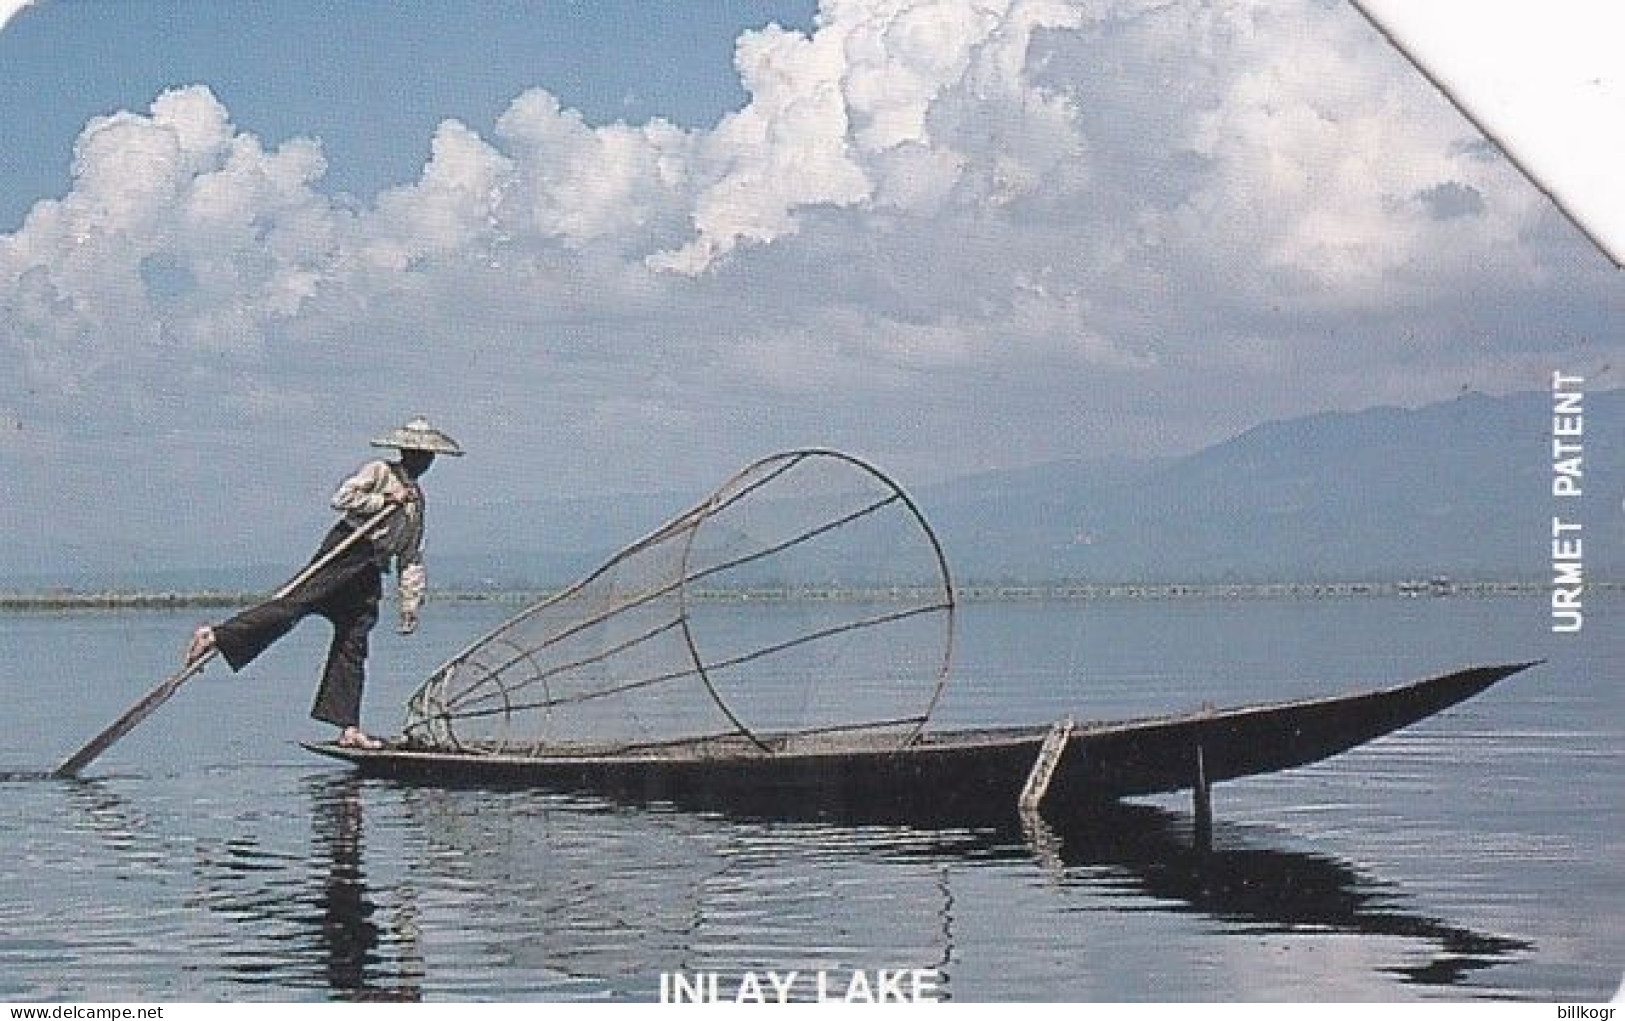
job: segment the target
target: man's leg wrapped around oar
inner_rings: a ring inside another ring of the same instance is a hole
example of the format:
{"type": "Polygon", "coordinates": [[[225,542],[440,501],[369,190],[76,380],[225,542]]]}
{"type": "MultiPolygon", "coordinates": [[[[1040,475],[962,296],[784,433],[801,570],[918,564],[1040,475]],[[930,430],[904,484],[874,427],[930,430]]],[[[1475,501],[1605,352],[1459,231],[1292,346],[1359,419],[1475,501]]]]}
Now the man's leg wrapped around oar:
{"type": "MultiPolygon", "coordinates": [[[[381,589],[381,568],[371,543],[364,538],[316,570],[292,591],[249,608],[210,629],[212,644],[235,672],[245,667],[307,616],[319,615],[329,620],[336,630],[312,713],[313,718],[342,727],[341,742],[363,747],[378,746],[360,731],[359,719],[369,632],[377,621],[381,589]]],[[[350,526],[341,523],[330,531],[313,561],[317,561],[351,534],[350,526]]]]}

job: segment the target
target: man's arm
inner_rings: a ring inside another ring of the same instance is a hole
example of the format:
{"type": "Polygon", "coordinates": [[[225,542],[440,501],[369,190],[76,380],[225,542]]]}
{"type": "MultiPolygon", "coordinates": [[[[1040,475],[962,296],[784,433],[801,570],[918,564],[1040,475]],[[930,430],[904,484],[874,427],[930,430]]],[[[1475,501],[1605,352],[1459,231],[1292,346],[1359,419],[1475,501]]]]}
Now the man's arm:
{"type": "Polygon", "coordinates": [[[403,559],[398,562],[399,634],[413,634],[417,627],[420,608],[424,599],[427,587],[426,569],[420,559],[408,563],[403,559]]]}
{"type": "Polygon", "coordinates": [[[394,479],[386,463],[382,461],[372,461],[362,466],[357,473],[344,481],[331,499],[333,509],[349,514],[369,516],[381,510],[390,498],[389,488],[394,479]]]}
{"type": "Polygon", "coordinates": [[[423,504],[419,502],[416,508],[415,524],[406,531],[406,546],[395,555],[398,578],[399,612],[399,633],[412,634],[417,629],[419,610],[426,595],[427,577],[422,548],[425,521],[423,504]]]}

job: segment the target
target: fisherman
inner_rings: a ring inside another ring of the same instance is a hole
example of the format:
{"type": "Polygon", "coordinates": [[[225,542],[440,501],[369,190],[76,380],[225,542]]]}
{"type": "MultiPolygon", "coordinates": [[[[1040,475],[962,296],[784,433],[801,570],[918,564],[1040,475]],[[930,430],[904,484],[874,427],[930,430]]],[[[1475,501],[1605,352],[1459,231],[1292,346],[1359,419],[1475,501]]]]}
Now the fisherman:
{"type": "Polygon", "coordinates": [[[448,436],[418,416],[371,444],[401,451],[398,461],[372,460],[341,485],[331,500],[332,507],[346,516],[328,532],[312,562],[316,562],[388,506],[396,508],[375,529],[285,595],[250,608],[221,623],[197,628],[186,654],[187,666],[217,649],[234,671],[239,671],[307,615],[322,615],[334,625],[334,635],[310,715],[340,728],[339,745],[375,751],[384,744],[359,728],[369,634],[378,620],[382,576],[393,559],[398,576],[399,634],[410,635],[416,630],[427,579],[423,564],[424,496],[418,481],[439,454],[462,456],[463,450],[448,436]]]}

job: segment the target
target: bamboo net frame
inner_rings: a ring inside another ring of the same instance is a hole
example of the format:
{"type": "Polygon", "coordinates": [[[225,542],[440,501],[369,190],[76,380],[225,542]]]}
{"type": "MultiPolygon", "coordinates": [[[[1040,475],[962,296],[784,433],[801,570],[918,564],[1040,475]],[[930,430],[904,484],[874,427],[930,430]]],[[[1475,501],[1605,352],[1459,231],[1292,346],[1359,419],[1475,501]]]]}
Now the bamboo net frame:
{"type": "Polygon", "coordinates": [[[908,494],[874,466],[837,450],[803,449],[771,455],[744,468],[704,500],[618,552],[581,580],[523,610],[443,664],[408,700],[404,738],[414,747],[482,754],[549,756],[627,754],[650,748],[714,747],[728,737],[757,754],[773,754],[828,735],[856,732],[903,747],[915,741],[942,697],[952,660],[956,604],[947,562],[935,533],[908,494]]]}

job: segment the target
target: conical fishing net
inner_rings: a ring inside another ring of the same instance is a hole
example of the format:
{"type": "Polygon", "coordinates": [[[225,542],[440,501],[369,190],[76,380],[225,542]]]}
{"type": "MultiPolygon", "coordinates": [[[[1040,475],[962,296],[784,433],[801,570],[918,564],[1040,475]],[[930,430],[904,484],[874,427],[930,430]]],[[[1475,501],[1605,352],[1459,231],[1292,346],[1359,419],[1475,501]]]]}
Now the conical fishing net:
{"type": "Polygon", "coordinates": [[[955,603],[945,561],[930,528],[905,493],[876,469],[842,453],[812,450],[775,455],[747,467],[700,504],[623,550],[580,582],[526,609],[440,668],[409,700],[405,736],[417,748],[508,755],[702,754],[773,753],[853,740],[902,746],[919,734],[942,692],[951,654],[955,603]]]}

